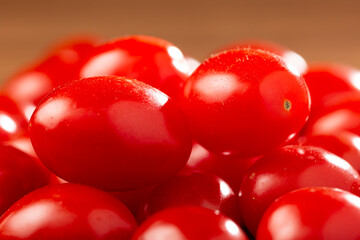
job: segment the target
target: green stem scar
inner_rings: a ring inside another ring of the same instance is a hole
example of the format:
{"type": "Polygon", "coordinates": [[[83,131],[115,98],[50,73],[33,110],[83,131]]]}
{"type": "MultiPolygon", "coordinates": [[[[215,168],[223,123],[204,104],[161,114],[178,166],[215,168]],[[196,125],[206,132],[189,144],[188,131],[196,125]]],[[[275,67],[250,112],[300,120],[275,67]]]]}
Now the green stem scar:
{"type": "Polygon", "coordinates": [[[284,102],[284,107],[286,111],[290,111],[292,107],[292,105],[290,101],[286,99],[284,102]]]}

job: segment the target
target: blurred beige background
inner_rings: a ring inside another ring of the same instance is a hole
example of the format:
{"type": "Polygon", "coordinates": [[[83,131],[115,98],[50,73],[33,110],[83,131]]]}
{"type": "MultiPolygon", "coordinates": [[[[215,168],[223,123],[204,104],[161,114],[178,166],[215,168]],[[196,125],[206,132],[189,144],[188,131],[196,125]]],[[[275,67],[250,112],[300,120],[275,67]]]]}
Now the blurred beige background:
{"type": "Polygon", "coordinates": [[[244,39],[260,39],[274,41],[286,46],[301,54],[308,62],[325,61],[332,61],[345,63],[360,68],[360,1],[305,0],[301,1],[289,0],[270,1],[230,0],[207,1],[203,0],[194,1],[178,0],[125,1],[105,0],[101,1],[83,0],[12,0],[0,0],[0,83],[20,68],[40,56],[49,45],[68,36],[75,34],[87,33],[100,36],[106,39],[117,37],[126,34],[146,34],[161,37],[173,43],[183,50],[186,54],[194,56],[200,60],[207,56],[210,52],[228,43],[244,39]]]}

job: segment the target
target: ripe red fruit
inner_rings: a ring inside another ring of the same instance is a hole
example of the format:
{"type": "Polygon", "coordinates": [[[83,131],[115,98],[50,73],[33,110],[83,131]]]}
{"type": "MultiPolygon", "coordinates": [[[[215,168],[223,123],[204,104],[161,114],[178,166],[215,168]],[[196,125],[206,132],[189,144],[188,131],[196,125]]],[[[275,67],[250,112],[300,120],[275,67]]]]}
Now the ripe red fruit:
{"type": "Polygon", "coordinates": [[[276,199],[287,192],[306,187],[314,187],[318,186],[325,187],[335,187],[349,191],[360,196],[360,178],[359,174],[349,163],[335,155],[320,148],[309,146],[301,146],[289,145],[274,151],[257,160],[248,170],[241,185],[239,193],[239,202],[242,221],[252,234],[255,234],[258,225],[263,214],[269,205],[276,199]]]}
{"type": "Polygon", "coordinates": [[[302,145],[308,145],[320,147],[330,152],[335,154],[348,162],[360,173],[360,137],[357,135],[350,132],[345,131],[341,131],[332,134],[316,135],[306,137],[302,137],[297,141],[301,141],[302,145]]]}
{"type": "Polygon", "coordinates": [[[137,226],[135,219],[130,212],[120,201],[108,194],[100,190],[83,185],[75,184],[60,184],[45,187],[30,193],[21,199],[8,210],[0,219],[0,238],[3,240],[14,240],[62,239],[73,240],[86,239],[107,240],[130,239],[137,226]]]}
{"type": "Polygon", "coordinates": [[[167,208],[182,206],[198,206],[208,208],[216,212],[223,214],[237,222],[239,222],[239,214],[237,197],[231,189],[229,185],[221,179],[213,174],[199,171],[194,171],[188,170],[177,175],[156,186],[145,199],[143,206],[138,210],[138,220],[142,221],[155,213],[167,208]]]}
{"type": "Polygon", "coordinates": [[[8,80],[3,87],[2,90],[20,106],[23,114],[29,119],[33,111],[40,101],[56,87],[64,83],[78,79],[80,69],[87,59],[89,53],[97,42],[95,39],[89,38],[77,38],[75,39],[70,39],[55,46],[49,51],[48,55],[32,66],[23,71],[18,73],[8,80]]]}
{"type": "Polygon", "coordinates": [[[162,91],[172,98],[177,99],[183,88],[185,80],[190,73],[190,69],[186,60],[181,51],[174,45],[162,39],[154,37],[138,35],[120,38],[106,43],[95,48],[89,60],[84,66],[81,71],[81,77],[89,77],[107,75],[124,76],[142,81],[162,91]]]}
{"type": "Polygon", "coordinates": [[[25,135],[27,135],[28,126],[28,122],[26,118],[19,107],[17,103],[16,103],[6,95],[0,94],[0,142],[2,142],[15,139],[25,135]]]}
{"type": "Polygon", "coordinates": [[[287,239],[308,240],[312,239],[323,240],[331,240],[342,239],[353,240],[360,239],[360,198],[348,192],[339,189],[327,188],[306,188],[300,190],[294,191],[284,195],[271,204],[265,213],[260,223],[256,239],[260,240],[281,239],[287,239]]]}
{"type": "Polygon", "coordinates": [[[330,98],[335,95],[340,93],[349,92],[354,92],[360,95],[360,72],[358,69],[348,66],[338,64],[324,63],[322,64],[318,64],[310,65],[308,71],[304,74],[304,78],[307,84],[311,96],[312,104],[312,111],[319,111],[330,98]]]}
{"type": "Polygon", "coordinates": [[[324,105],[320,110],[315,112],[311,114],[309,120],[302,131],[301,135],[308,136],[315,135],[332,134],[336,134],[341,131],[349,131],[354,133],[360,136],[360,97],[359,93],[350,92],[352,93],[346,93],[338,94],[328,99],[323,105],[324,105]]]}
{"type": "Polygon", "coordinates": [[[186,166],[187,169],[206,171],[214,174],[222,179],[231,186],[234,192],[238,192],[241,183],[245,173],[250,167],[259,157],[245,159],[240,157],[224,156],[225,155],[215,154],[210,152],[195,142],[193,145],[192,151],[186,166]]]}
{"type": "Polygon", "coordinates": [[[290,70],[279,56],[264,51],[252,49],[238,49],[221,53],[210,58],[199,66],[187,81],[184,90],[184,97],[182,105],[188,117],[195,140],[210,151],[227,155],[237,155],[243,157],[252,157],[261,155],[283,144],[301,129],[309,115],[310,102],[308,90],[304,79],[290,70]]]}
{"type": "Polygon", "coordinates": [[[308,66],[304,58],[295,52],[285,47],[273,42],[266,41],[252,40],[248,40],[250,41],[237,42],[223,48],[223,50],[228,50],[242,48],[249,48],[262,50],[271,52],[283,58],[286,63],[292,67],[297,69],[300,73],[305,73],[308,67],[308,66]]]}
{"type": "Polygon", "coordinates": [[[142,82],[113,76],[103,77],[86,78],[63,85],[48,95],[35,111],[30,121],[30,137],[37,155],[51,171],[67,181],[87,184],[108,190],[116,191],[140,188],[158,183],[175,174],[185,165],[191,150],[192,141],[184,114],[168,96],[156,89],[142,82]]]}
{"type": "Polygon", "coordinates": [[[138,228],[133,237],[132,240],[143,240],[166,239],[207,240],[211,239],[242,240],[247,240],[246,236],[240,228],[231,220],[223,215],[214,213],[212,210],[204,208],[191,206],[192,207],[179,207],[167,209],[157,213],[148,219],[142,224],[138,228]]]}
{"type": "Polygon", "coordinates": [[[16,201],[26,194],[38,188],[49,184],[50,180],[50,174],[34,159],[23,152],[10,146],[1,145],[0,146],[0,216],[16,201]]]}

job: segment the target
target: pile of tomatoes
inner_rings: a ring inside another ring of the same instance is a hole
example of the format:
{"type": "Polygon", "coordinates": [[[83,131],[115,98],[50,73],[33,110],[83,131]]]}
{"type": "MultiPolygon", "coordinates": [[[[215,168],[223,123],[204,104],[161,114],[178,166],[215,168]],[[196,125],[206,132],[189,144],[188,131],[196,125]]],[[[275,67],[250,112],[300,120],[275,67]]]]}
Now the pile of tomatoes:
{"type": "Polygon", "coordinates": [[[52,48],[43,58],[6,81],[0,90],[0,239],[54,240],[91,239],[173,240],[240,239],[360,239],[360,71],[352,67],[329,63],[308,65],[300,55],[279,45],[267,42],[240,42],[217,51],[200,63],[167,41],[155,37],[137,35],[122,37],[106,42],[91,38],[71,39],[52,48]]]}

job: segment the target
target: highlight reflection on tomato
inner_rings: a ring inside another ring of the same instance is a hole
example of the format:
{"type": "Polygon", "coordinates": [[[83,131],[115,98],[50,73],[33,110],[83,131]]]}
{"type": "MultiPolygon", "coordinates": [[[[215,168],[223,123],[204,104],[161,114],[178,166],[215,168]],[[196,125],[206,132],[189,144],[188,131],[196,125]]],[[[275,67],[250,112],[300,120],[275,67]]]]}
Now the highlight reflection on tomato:
{"type": "Polygon", "coordinates": [[[212,210],[200,207],[189,206],[187,207],[177,207],[164,210],[155,214],[145,221],[136,231],[132,239],[133,240],[173,239],[202,240],[216,239],[237,240],[247,240],[247,238],[243,231],[230,219],[220,214],[217,214],[212,210]]]}
{"type": "Polygon", "coordinates": [[[193,146],[192,151],[186,166],[187,169],[198,170],[209,172],[214,174],[222,179],[231,186],[234,192],[238,192],[242,180],[246,172],[252,164],[254,164],[259,157],[245,159],[240,157],[225,156],[223,155],[211,153],[200,145],[194,142],[193,146]]]}
{"type": "Polygon", "coordinates": [[[182,172],[175,176],[170,178],[156,186],[145,199],[143,206],[139,209],[137,219],[142,221],[155,213],[168,208],[182,206],[198,206],[208,208],[216,212],[223,214],[237,222],[239,222],[240,217],[238,207],[237,197],[228,184],[218,177],[210,173],[192,170],[188,170],[182,172]]]}
{"type": "Polygon", "coordinates": [[[263,214],[269,205],[276,199],[287,192],[306,187],[313,187],[317,186],[326,187],[336,187],[353,193],[360,196],[360,175],[349,163],[335,155],[320,148],[309,146],[302,146],[290,145],[278,149],[257,160],[248,170],[241,185],[239,193],[239,202],[242,221],[252,234],[255,234],[258,225],[263,214]]]}
{"type": "Polygon", "coordinates": [[[44,186],[50,183],[50,173],[41,166],[38,161],[21,151],[12,147],[1,144],[0,147],[0,215],[4,213],[12,204],[26,194],[36,189],[44,186]]]}
{"type": "Polygon", "coordinates": [[[58,240],[56,239],[77,240],[81,239],[112,240],[116,240],[120,239],[129,240],[137,226],[135,219],[130,212],[120,201],[108,194],[100,190],[84,185],[66,183],[66,184],[51,185],[32,192],[21,199],[8,210],[0,219],[0,239],[5,240],[17,240],[24,239],[28,240],[49,239],[58,240]]]}
{"type": "Polygon", "coordinates": [[[308,66],[305,60],[302,56],[295,52],[279,44],[273,42],[267,41],[251,40],[247,40],[249,41],[243,41],[231,44],[222,49],[224,50],[228,50],[242,48],[249,48],[262,50],[271,52],[283,58],[287,64],[297,69],[300,73],[304,74],[307,70],[308,66]]]}
{"type": "Polygon", "coordinates": [[[332,134],[316,135],[306,137],[302,137],[298,140],[302,142],[302,145],[308,145],[320,147],[330,152],[335,154],[348,162],[360,173],[360,137],[357,135],[350,132],[344,131],[340,131],[332,134]]]}
{"type": "Polygon", "coordinates": [[[30,136],[35,150],[38,156],[50,170],[65,180],[72,182],[88,184],[102,189],[114,191],[129,190],[149,186],[160,182],[175,174],[185,165],[191,150],[192,140],[184,113],[177,106],[168,96],[156,89],[142,82],[113,76],[88,78],[71,82],[58,88],[45,98],[35,111],[30,121],[30,136]]]}
{"type": "Polygon", "coordinates": [[[360,72],[358,69],[348,66],[339,64],[331,63],[320,63],[311,65],[310,64],[308,71],[304,74],[304,78],[308,86],[311,97],[312,103],[312,111],[319,111],[328,100],[333,96],[340,93],[351,92],[355,93],[360,94],[360,72]]]}
{"type": "Polygon", "coordinates": [[[332,188],[305,188],[284,195],[271,204],[265,213],[260,223],[256,239],[260,240],[281,239],[289,239],[306,240],[315,239],[319,240],[340,239],[353,240],[360,239],[360,228],[358,227],[360,223],[360,198],[346,191],[332,188]]]}
{"type": "Polygon", "coordinates": [[[97,40],[92,38],[75,38],[64,41],[53,47],[52,51],[49,51],[48,55],[23,71],[19,72],[6,81],[5,85],[2,88],[5,94],[15,101],[20,107],[23,113],[27,118],[29,120],[32,113],[41,100],[56,87],[64,83],[78,79],[80,69],[87,59],[90,52],[96,44],[97,40]]]}
{"type": "Polygon", "coordinates": [[[123,76],[139,80],[159,89],[174,99],[177,99],[182,91],[185,80],[191,72],[188,64],[180,49],[168,42],[162,39],[154,37],[142,35],[135,35],[121,38],[108,42],[95,48],[90,58],[81,70],[80,77],[90,77],[106,75],[123,76]]]}
{"type": "Polygon", "coordinates": [[[286,63],[279,56],[264,51],[252,49],[238,49],[221,53],[210,58],[199,66],[188,79],[184,88],[184,96],[182,100],[182,106],[188,117],[195,140],[210,151],[226,155],[236,155],[242,157],[252,157],[261,155],[283,144],[294,136],[303,126],[309,115],[310,102],[308,90],[304,79],[286,67],[286,63]]]}

